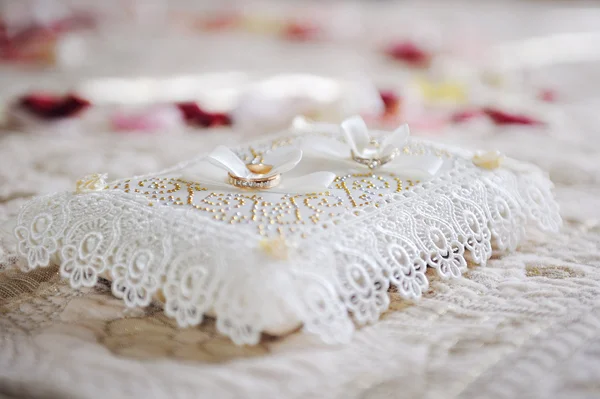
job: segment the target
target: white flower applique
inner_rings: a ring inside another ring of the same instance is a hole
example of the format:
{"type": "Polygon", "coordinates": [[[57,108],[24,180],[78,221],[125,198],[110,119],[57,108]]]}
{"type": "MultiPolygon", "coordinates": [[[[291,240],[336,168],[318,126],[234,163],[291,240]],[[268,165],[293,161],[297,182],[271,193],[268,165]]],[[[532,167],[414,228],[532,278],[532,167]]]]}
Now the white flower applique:
{"type": "Polygon", "coordinates": [[[500,167],[504,159],[504,157],[502,153],[498,151],[494,151],[486,152],[480,151],[475,154],[472,159],[473,163],[478,167],[490,170],[496,169],[500,167]]]}
{"type": "Polygon", "coordinates": [[[50,230],[53,222],[52,215],[43,213],[36,216],[32,221],[29,229],[24,226],[17,226],[14,231],[18,240],[17,247],[20,254],[26,256],[28,261],[28,268],[33,269],[37,267],[46,267],[50,262],[50,256],[57,250],[58,246],[55,238],[47,236],[50,230]]]}
{"type": "Polygon", "coordinates": [[[91,174],[87,175],[76,182],[76,193],[80,194],[89,192],[100,191],[106,188],[107,182],[106,183],[107,174],[91,174]]]}
{"type": "MultiPolygon", "coordinates": [[[[372,137],[363,119],[357,115],[342,122],[340,127],[346,139],[345,143],[332,138],[314,136],[308,137],[304,140],[303,149],[309,156],[333,159],[349,167],[365,167],[371,170],[380,169],[390,173],[395,173],[409,178],[423,180],[436,176],[444,161],[434,155],[405,155],[401,150],[407,143],[410,132],[408,125],[404,124],[394,131],[390,133],[381,140],[376,140],[372,137]]],[[[304,130],[312,130],[310,125],[302,118],[297,118],[292,127],[304,130]]]]}
{"type": "Polygon", "coordinates": [[[134,240],[122,246],[115,256],[115,263],[111,271],[112,279],[113,277],[112,291],[115,296],[123,299],[127,307],[146,306],[150,304],[152,297],[159,287],[161,270],[165,256],[163,248],[164,244],[161,240],[154,237],[146,237],[140,240],[134,240]]]}
{"type": "Polygon", "coordinates": [[[261,162],[246,164],[232,151],[224,146],[219,146],[206,157],[206,162],[201,162],[191,169],[184,172],[182,178],[216,186],[231,187],[247,190],[256,190],[286,193],[302,193],[323,191],[329,187],[336,177],[335,173],[321,171],[295,177],[285,176],[300,163],[303,153],[300,149],[289,147],[282,147],[265,154],[261,162]]]}
{"type": "Polygon", "coordinates": [[[62,277],[69,278],[71,286],[77,288],[82,286],[89,287],[94,286],[97,282],[98,275],[106,268],[106,259],[96,251],[104,238],[100,232],[90,232],[77,244],[69,244],[64,246],[61,251],[63,261],[60,267],[60,272],[62,277]]]}

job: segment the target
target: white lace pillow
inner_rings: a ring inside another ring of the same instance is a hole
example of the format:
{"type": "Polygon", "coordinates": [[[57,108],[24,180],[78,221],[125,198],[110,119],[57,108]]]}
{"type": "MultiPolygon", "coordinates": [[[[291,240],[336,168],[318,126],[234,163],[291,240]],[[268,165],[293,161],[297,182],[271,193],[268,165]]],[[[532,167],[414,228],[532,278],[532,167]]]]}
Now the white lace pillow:
{"type": "MultiPolygon", "coordinates": [[[[59,193],[33,199],[20,213],[15,230],[18,252],[27,258],[27,270],[59,262],[61,275],[75,288],[95,285],[100,277],[110,278],[114,295],[123,299],[127,306],[147,306],[154,298],[164,303],[164,311],[182,327],[200,324],[205,314],[216,317],[218,330],[240,344],[258,343],[261,333],[282,334],[301,327],[329,342],[347,342],[355,326],[375,322],[389,306],[388,288],[394,287],[406,299],[418,299],[429,286],[425,268],[432,267],[444,278],[458,278],[470,262],[484,266],[494,250],[513,251],[529,226],[555,232],[561,224],[550,181],[535,167],[509,159],[502,161],[494,153],[480,158],[467,151],[440,146],[416,139],[407,140],[399,150],[404,160],[418,164],[424,157],[440,159],[435,176],[423,182],[412,178],[412,172],[393,171],[335,159],[335,151],[324,157],[308,150],[324,139],[348,146],[338,127],[327,125],[306,125],[238,149],[234,152],[245,162],[261,160],[279,148],[303,147],[306,153],[289,178],[325,170],[335,173],[335,180],[322,192],[246,190],[193,178],[210,169],[204,156],[166,171],[105,184],[100,175],[79,183],[78,192],[59,193]]],[[[380,133],[371,131],[373,142],[380,143],[380,133]]]]}

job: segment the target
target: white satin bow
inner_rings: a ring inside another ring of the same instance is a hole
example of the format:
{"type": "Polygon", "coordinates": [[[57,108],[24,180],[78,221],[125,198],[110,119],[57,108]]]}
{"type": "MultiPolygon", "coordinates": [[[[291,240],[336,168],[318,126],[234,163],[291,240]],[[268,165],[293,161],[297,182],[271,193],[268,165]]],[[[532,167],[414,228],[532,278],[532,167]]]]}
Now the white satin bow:
{"type": "Polygon", "coordinates": [[[228,173],[237,177],[247,179],[272,177],[280,174],[281,182],[276,186],[262,191],[285,193],[298,193],[317,192],[326,190],[336,177],[334,173],[321,171],[293,178],[284,177],[284,174],[295,168],[302,159],[303,152],[299,149],[292,147],[281,147],[265,154],[263,158],[263,163],[272,166],[271,170],[264,174],[256,174],[249,170],[245,163],[235,153],[225,146],[219,146],[210,153],[205,160],[207,162],[201,162],[183,172],[181,177],[185,180],[189,180],[223,187],[234,188],[228,181],[228,173]]]}
{"type": "MultiPolygon", "coordinates": [[[[439,170],[444,162],[440,158],[429,155],[405,155],[401,153],[401,149],[407,142],[410,132],[408,125],[404,124],[386,137],[378,145],[374,144],[364,120],[359,116],[354,116],[342,122],[340,127],[335,126],[335,131],[341,128],[346,140],[346,144],[332,138],[313,136],[305,138],[302,148],[307,156],[324,157],[338,161],[349,167],[367,168],[367,166],[354,160],[352,154],[364,159],[381,159],[392,158],[389,162],[377,167],[391,173],[399,174],[408,178],[425,179],[433,177],[439,170]]],[[[333,128],[322,124],[311,125],[303,117],[299,117],[294,120],[293,127],[297,129],[319,131],[323,128],[333,128]]]]}

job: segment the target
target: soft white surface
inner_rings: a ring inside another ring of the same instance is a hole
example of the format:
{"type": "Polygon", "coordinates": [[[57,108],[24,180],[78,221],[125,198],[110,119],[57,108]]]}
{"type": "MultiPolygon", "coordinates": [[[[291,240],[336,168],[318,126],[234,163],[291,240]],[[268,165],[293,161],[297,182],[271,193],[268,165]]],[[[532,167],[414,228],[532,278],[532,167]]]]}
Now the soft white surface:
{"type": "MultiPolygon", "coordinates": [[[[38,397],[56,396],[86,398],[154,397],[263,398],[392,398],[591,398],[599,396],[600,300],[600,149],[597,105],[598,65],[547,68],[542,75],[565,90],[565,114],[569,117],[566,130],[545,133],[526,128],[494,129],[476,132],[456,129],[439,139],[463,145],[500,150],[514,157],[532,161],[547,170],[554,181],[563,216],[568,223],[556,236],[532,236],[517,252],[491,260],[485,268],[473,268],[465,279],[433,282],[431,292],[417,304],[388,314],[380,323],[359,330],[351,344],[329,348],[303,335],[294,335],[267,356],[213,365],[166,360],[140,361],[116,356],[89,339],[65,332],[22,327],[39,313],[45,318],[48,312],[23,308],[20,320],[0,318],[0,389],[38,397]]],[[[0,219],[14,215],[19,205],[32,195],[72,188],[76,179],[90,172],[106,172],[116,178],[157,170],[212,148],[217,143],[235,145],[240,136],[230,132],[196,133],[128,138],[101,133],[75,139],[49,136],[6,135],[0,139],[0,219]]],[[[519,12],[508,6],[490,13],[447,13],[448,17],[473,18],[509,38],[555,31],[579,31],[598,28],[597,9],[575,11],[519,12]],[[501,23],[509,20],[522,21],[508,32],[501,23]]],[[[325,53],[323,70],[329,72],[349,59],[317,47],[307,52],[303,61],[319,59],[325,53]]],[[[18,73],[2,75],[3,94],[20,87],[44,84],[18,73]]],[[[382,12],[383,21],[372,37],[383,37],[387,27],[398,26],[396,14],[382,12]]],[[[296,64],[284,60],[269,46],[258,53],[268,61],[281,60],[282,69],[296,64]]],[[[369,64],[367,70],[381,80],[390,76],[389,64],[369,64]]],[[[123,65],[114,64],[106,70],[100,63],[95,71],[108,74],[123,65]]],[[[425,7],[413,11],[420,15],[428,15],[425,7]]],[[[400,20],[410,20],[411,12],[404,12],[400,20]]],[[[50,85],[60,81],[47,76],[50,85]]],[[[159,68],[160,64],[150,64],[144,67],[159,68]]],[[[535,11],[539,4],[527,6],[535,11]]]]}

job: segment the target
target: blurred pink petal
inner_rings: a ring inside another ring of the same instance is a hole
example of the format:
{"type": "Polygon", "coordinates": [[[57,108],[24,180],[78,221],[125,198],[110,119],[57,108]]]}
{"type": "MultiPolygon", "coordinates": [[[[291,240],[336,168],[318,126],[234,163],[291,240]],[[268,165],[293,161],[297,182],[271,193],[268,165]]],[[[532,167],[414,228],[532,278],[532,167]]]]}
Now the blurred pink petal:
{"type": "Polygon", "coordinates": [[[426,118],[411,120],[407,121],[411,128],[411,134],[416,135],[426,134],[431,133],[438,133],[442,132],[447,125],[447,120],[443,118],[439,117],[436,118],[430,117],[426,118]]]}
{"type": "Polygon", "coordinates": [[[545,102],[553,102],[557,101],[557,92],[551,89],[544,89],[540,91],[538,95],[539,99],[545,102]]]}
{"type": "Polygon", "coordinates": [[[183,125],[183,121],[181,113],[176,107],[170,106],[164,106],[162,107],[152,107],[143,110],[129,111],[121,110],[114,113],[111,121],[112,125],[115,130],[126,131],[136,131],[149,132],[161,130],[169,130],[183,125]]]}
{"type": "Polygon", "coordinates": [[[52,22],[46,25],[32,24],[22,27],[18,30],[9,33],[9,27],[7,23],[0,19],[0,59],[13,61],[36,62],[42,61],[49,62],[53,61],[55,47],[58,40],[63,33],[94,27],[96,23],[95,18],[90,14],[78,13],[52,22]]]}
{"type": "Polygon", "coordinates": [[[76,30],[93,28],[97,26],[97,21],[95,17],[91,14],[85,13],[75,13],[67,17],[55,21],[48,26],[48,28],[57,33],[70,32],[76,30]]]}
{"type": "Polygon", "coordinates": [[[9,36],[5,27],[0,20],[0,60],[26,62],[36,62],[50,63],[53,61],[54,51],[58,37],[57,34],[48,29],[35,27],[25,29],[9,36]]]}
{"type": "Polygon", "coordinates": [[[321,29],[316,25],[305,22],[289,22],[284,28],[282,33],[283,37],[289,40],[296,41],[309,41],[318,39],[321,33],[321,29]]]}
{"type": "Polygon", "coordinates": [[[213,31],[225,30],[234,28],[238,26],[241,22],[242,18],[239,14],[231,12],[232,13],[226,13],[213,15],[209,17],[198,22],[197,26],[202,30],[213,31]]]}
{"type": "Polygon", "coordinates": [[[456,123],[461,123],[466,122],[479,117],[485,115],[484,112],[478,109],[472,109],[468,110],[465,110],[454,113],[450,118],[451,122],[456,123]]]}
{"type": "Polygon", "coordinates": [[[367,123],[369,127],[385,130],[392,130],[396,128],[400,125],[406,123],[410,126],[411,131],[411,135],[416,136],[441,133],[448,124],[448,120],[441,116],[430,116],[426,117],[422,116],[405,118],[404,116],[394,116],[396,117],[384,118],[369,118],[367,117],[363,118],[367,123]]]}

